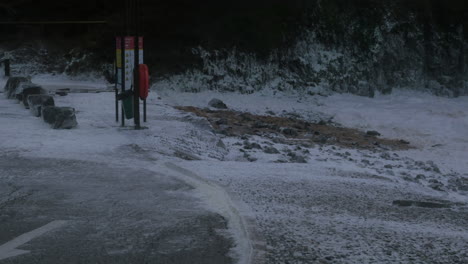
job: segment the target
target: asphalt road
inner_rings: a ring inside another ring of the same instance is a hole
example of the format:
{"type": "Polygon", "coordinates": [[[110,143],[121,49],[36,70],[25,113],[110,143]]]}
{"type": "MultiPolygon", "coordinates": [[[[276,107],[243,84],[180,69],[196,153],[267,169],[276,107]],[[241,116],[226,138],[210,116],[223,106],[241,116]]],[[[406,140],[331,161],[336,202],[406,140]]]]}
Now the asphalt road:
{"type": "Polygon", "coordinates": [[[191,195],[192,187],[176,179],[146,170],[112,166],[98,163],[68,160],[37,158],[24,158],[13,155],[0,155],[0,264],[41,263],[219,263],[233,263],[228,251],[234,245],[226,235],[227,223],[225,219],[200,207],[200,201],[191,195]]]}

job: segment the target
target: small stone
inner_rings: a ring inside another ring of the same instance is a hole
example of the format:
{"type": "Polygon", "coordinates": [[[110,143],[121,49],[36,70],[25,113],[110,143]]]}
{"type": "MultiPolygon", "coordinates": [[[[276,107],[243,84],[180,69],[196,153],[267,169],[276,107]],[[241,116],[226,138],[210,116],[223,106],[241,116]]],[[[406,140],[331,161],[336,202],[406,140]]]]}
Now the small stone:
{"type": "Polygon", "coordinates": [[[243,113],[238,116],[241,117],[243,121],[251,121],[253,120],[250,114],[246,113],[243,113]]]}
{"type": "Polygon", "coordinates": [[[288,153],[288,156],[290,156],[290,162],[293,163],[307,163],[306,159],[304,157],[291,152],[292,153],[288,153]]]}
{"type": "Polygon", "coordinates": [[[262,149],[261,145],[257,144],[259,143],[254,143],[244,142],[244,148],[249,150],[252,149],[262,149]]]}
{"type": "Polygon", "coordinates": [[[61,91],[57,91],[54,93],[60,96],[66,96],[69,94],[67,92],[61,91]]]}
{"type": "Polygon", "coordinates": [[[270,125],[264,122],[259,121],[255,122],[252,126],[254,128],[262,129],[269,128],[270,126],[270,125]]]}
{"type": "Polygon", "coordinates": [[[411,143],[409,142],[404,140],[400,140],[398,141],[402,144],[408,145],[411,143]]]}
{"type": "Polygon", "coordinates": [[[370,161],[365,159],[364,159],[362,160],[361,161],[361,162],[367,165],[370,165],[370,161]]]}
{"type": "Polygon", "coordinates": [[[280,153],[279,150],[273,147],[265,147],[264,150],[265,153],[268,154],[278,154],[280,153]]]}
{"type": "Polygon", "coordinates": [[[425,180],[426,178],[426,176],[422,174],[418,174],[415,179],[418,180],[425,180]]]}
{"type": "Polygon", "coordinates": [[[285,128],[281,131],[284,135],[288,136],[292,136],[293,137],[298,135],[298,133],[295,129],[289,128],[285,128]]]}
{"type": "Polygon", "coordinates": [[[244,158],[246,158],[249,162],[253,162],[257,161],[257,158],[251,157],[249,154],[245,153],[244,152],[244,156],[243,154],[244,158]]]}
{"type": "Polygon", "coordinates": [[[375,131],[368,131],[365,133],[369,136],[374,136],[372,137],[381,136],[381,135],[379,132],[375,131]]]}
{"type": "Polygon", "coordinates": [[[432,180],[429,180],[429,187],[435,190],[439,191],[443,191],[443,187],[444,187],[443,183],[442,183],[439,181],[434,179],[430,179],[432,180]]]}
{"type": "Polygon", "coordinates": [[[219,99],[213,98],[215,99],[213,99],[207,104],[211,107],[219,109],[226,109],[228,108],[226,104],[222,101],[219,99]]]}
{"type": "Polygon", "coordinates": [[[217,120],[216,119],[215,124],[219,126],[220,125],[226,125],[228,124],[228,120],[225,118],[221,118],[217,120]]]}
{"type": "Polygon", "coordinates": [[[219,140],[218,141],[216,145],[218,147],[224,149],[226,149],[226,146],[222,140],[221,139],[219,140]]]}

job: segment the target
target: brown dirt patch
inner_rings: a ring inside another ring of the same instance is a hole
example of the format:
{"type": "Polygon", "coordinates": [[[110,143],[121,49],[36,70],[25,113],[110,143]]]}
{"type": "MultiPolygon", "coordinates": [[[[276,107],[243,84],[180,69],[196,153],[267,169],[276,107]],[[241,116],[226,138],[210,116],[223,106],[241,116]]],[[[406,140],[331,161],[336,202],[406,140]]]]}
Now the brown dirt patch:
{"type": "Polygon", "coordinates": [[[216,132],[230,136],[256,135],[270,138],[279,143],[291,143],[335,145],[348,148],[403,150],[412,148],[408,142],[402,140],[388,139],[369,135],[365,132],[355,129],[340,127],[334,125],[322,123],[318,124],[292,118],[271,116],[264,116],[226,110],[217,110],[203,109],[190,106],[184,107],[175,107],[180,110],[193,113],[208,120],[216,132]]]}

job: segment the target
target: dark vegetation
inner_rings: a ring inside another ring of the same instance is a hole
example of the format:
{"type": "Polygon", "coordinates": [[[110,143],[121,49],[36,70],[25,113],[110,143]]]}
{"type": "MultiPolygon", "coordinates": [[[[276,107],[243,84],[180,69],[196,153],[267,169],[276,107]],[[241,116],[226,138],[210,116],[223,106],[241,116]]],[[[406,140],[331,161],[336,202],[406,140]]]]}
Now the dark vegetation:
{"type": "Polygon", "coordinates": [[[322,121],[317,123],[312,123],[301,120],[288,117],[274,116],[264,116],[238,112],[227,110],[211,110],[207,108],[203,109],[189,106],[187,107],[176,107],[180,110],[193,113],[208,120],[216,132],[222,134],[229,136],[244,137],[247,135],[254,135],[269,138],[277,143],[308,146],[316,145],[335,145],[347,148],[368,149],[404,150],[412,148],[409,143],[403,140],[387,139],[378,137],[372,133],[357,130],[338,126],[329,122],[322,121]]]}
{"type": "MultiPolygon", "coordinates": [[[[416,85],[416,80],[422,79],[425,86],[442,94],[456,96],[464,93],[467,60],[465,54],[468,26],[468,1],[458,0],[297,0],[248,0],[226,1],[212,0],[198,1],[186,0],[156,1],[142,0],[143,6],[142,16],[147,61],[159,76],[183,72],[194,67],[199,67],[202,62],[197,54],[192,53],[192,48],[201,46],[207,51],[236,49],[256,56],[258,60],[267,60],[273,51],[287,52],[298,40],[313,32],[316,41],[328,49],[336,51],[345,55],[335,61],[327,63],[325,72],[311,72],[296,60],[277,60],[278,64],[292,72],[296,79],[294,86],[317,85],[326,80],[332,90],[358,93],[370,96],[373,92],[367,92],[369,83],[381,92],[388,92],[392,87],[416,85]]],[[[88,52],[92,52],[92,65],[113,61],[113,37],[121,32],[124,19],[124,0],[64,0],[60,1],[4,0],[0,4],[0,21],[106,20],[106,25],[0,25],[0,45],[9,50],[39,40],[48,50],[47,55],[37,53],[48,61],[52,55],[69,61],[88,52]]],[[[79,65],[67,68],[70,72],[83,70],[79,65]]]]}

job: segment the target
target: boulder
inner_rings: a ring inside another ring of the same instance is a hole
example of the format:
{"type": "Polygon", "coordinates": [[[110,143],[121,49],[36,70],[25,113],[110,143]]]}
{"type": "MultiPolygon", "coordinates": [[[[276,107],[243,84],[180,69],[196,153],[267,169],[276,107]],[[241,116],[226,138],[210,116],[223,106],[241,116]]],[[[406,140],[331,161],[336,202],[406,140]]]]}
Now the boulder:
{"type": "Polygon", "coordinates": [[[381,136],[381,134],[379,132],[375,131],[367,131],[366,134],[367,136],[376,137],[381,136]]]}
{"type": "Polygon", "coordinates": [[[207,104],[211,107],[219,109],[226,109],[228,108],[224,102],[219,99],[213,98],[215,99],[213,99],[207,104]]]}
{"type": "Polygon", "coordinates": [[[44,121],[49,124],[55,129],[69,129],[73,128],[77,126],[77,122],[75,113],[75,109],[70,107],[43,106],[41,113],[44,121]]]}
{"type": "Polygon", "coordinates": [[[17,90],[24,84],[32,83],[31,82],[30,77],[23,77],[17,76],[19,77],[10,77],[7,82],[4,88],[5,96],[9,99],[14,99],[16,98],[17,90]]]}
{"type": "Polygon", "coordinates": [[[34,116],[39,117],[41,116],[42,107],[49,106],[55,106],[54,100],[52,96],[48,95],[29,95],[27,98],[28,104],[30,108],[30,110],[34,116]]]}
{"type": "Polygon", "coordinates": [[[20,85],[22,86],[16,90],[16,98],[24,104],[24,106],[28,109],[29,107],[27,99],[29,95],[44,95],[48,92],[39,85],[31,83],[27,83],[27,84],[20,85]]]}

